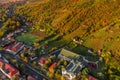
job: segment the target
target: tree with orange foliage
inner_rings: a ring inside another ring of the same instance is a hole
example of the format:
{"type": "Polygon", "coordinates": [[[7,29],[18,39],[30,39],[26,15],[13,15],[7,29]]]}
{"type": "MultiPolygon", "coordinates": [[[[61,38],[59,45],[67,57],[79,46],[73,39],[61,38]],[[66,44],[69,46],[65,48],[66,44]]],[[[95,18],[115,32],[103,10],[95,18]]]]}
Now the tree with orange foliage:
{"type": "Polygon", "coordinates": [[[25,62],[28,62],[28,58],[26,56],[24,59],[25,62]]]}

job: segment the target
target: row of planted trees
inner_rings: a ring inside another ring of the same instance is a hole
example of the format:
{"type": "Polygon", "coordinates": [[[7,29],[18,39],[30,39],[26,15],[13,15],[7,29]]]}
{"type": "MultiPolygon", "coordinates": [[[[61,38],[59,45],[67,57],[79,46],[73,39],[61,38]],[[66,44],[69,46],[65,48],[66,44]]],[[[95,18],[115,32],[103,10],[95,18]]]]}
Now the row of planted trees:
{"type": "Polygon", "coordinates": [[[0,37],[4,36],[5,34],[16,29],[20,27],[20,22],[16,20],[14,20],[10,18],[8,19],[4,22],[4,24],[0,29],[0,37]]]}

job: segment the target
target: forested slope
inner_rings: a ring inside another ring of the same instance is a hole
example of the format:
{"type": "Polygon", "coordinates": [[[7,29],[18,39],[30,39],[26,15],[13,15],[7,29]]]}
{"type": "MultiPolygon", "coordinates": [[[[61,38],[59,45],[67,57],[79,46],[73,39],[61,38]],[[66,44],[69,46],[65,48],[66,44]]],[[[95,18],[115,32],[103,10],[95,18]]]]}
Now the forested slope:
{"type": "Polygon", "coordinates": [[[27,16],[27,21],[32,21],[34,24],[34,26],[31,26],[38,30],[41,28],[43,29],[43,28],[49,33],[54,33],[62,35],[65,40],[71,40],[73,37],[78,36],[85,40],[84,46],[92,48],[96,50],[100,49],[109,50],[113,50],[114,53],[120,53],[120,31],[120,1],[118,0],[38,0],[35,2],[30,2],[25,5],[21,6],[18,6],[16,10],[16,13],[22,16],[24,15],[27,16]]]}

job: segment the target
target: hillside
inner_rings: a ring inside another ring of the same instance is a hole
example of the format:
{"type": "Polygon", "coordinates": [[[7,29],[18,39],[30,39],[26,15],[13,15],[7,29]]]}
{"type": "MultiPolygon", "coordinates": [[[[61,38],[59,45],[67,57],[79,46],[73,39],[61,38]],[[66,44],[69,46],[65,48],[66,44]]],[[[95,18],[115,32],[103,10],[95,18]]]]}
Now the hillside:
{"type": "MultiPolygon", "coordinates": [[[[5,36],[8,32],[13,31],[16,29],[23,27],[24,31],[25,29],[25,35],[24,33],[21,35],[16,37],[17,41],[22,41],[23,43],[36,46],[34,53],[39,57],[44,54],[50,56],[49,54],[54,52],[54,50],[57,50],[61,48],[65,48],[78,54],[85,56],[85,58],[89,60],[90,61],[96,61],[95,64],[97,64],[98,69],[94,69],[88,66],[88,71],[85,72],[94,76],[100,80],[119,80],[120,78],[120,25],[120,1],[118,0],[28,0],[26,3],[22,4],[16,3],[18,4],[13,4],[14,9],[14,13],[9,19],[7,16],[2,18],[3,23],[0,30],[1,37],[5,36]]],[[[80,78],[74,80],[80,80],[81,78],[81,74],[83,75],[84,71],[82,69],[83,73],[80,73],[80,78]]],[[[51,75],[50,76],[47,72],[46,75],[50,77],[51,75]]],[[[60,78],[56,79],[54,80],[59,80],[60,78]]],[[[62,65],[61,68],[63,68],[62,65]]]]}
{"type": "Polygon", "coordinates": [[[96,50],[101,49],[109,50],[113,50],[115,54],[116,53],[119,53],[120,49],[120,40],[120,31],[119,33],[120,27],[120,4],[119,0],[41,0],[43,1],[38,1],[27,4],[23,6],[19,6],[17,9],[17,13],[20,15],[24,15],[28,16],[26,20],[31,21],[37,25],[41,28],[47,29],[50,34],[52,30],[53,32],[51,33],[56,33],[62,35],[64,35],[63,38],[68,41],[73,40],[71,39],[75,36],[78,36],[85,40],[85,41],[84,45],[87,47],[92,48],[96,50]]]}

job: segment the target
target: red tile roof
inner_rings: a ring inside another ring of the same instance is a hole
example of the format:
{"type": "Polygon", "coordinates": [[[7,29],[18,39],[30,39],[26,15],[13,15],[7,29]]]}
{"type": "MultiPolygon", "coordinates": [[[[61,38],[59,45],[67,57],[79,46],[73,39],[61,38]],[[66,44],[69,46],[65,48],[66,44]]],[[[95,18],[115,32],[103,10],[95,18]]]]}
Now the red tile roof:
{"type": "Polygon", "coordinates": [[[19,50],[23,45],[22,43],[18,43],[16,44],[12,44],[8,46],[7,46],[3,49],[8,49],[15,52],[18,52],[19,50]]]}
{"type": "Polygon", "coordinates": [[[16,52],[24,45],[20,43],[16,44],[12,49],[12,51],[16,52]]]}
{"type": "Polygon", "coordinates": [[[29,76],[28,75],[27,80],[35,80],[35,78],[31,76],[29,76]]]}
{"type": "Polygon", "coordinates": [[[88,80],[98,80],[98,79],[90,75],[88,75],[88,80]]]}
{"type": "Polygon", "coordinates": [[[19,74],[19,71],[11,65],[8,63],[2,61],[2,59],[0,59],[0,67],[9,77],[10,78],[17,74],[18,72],[19,74]],[[6,71],[7,71],[7,72],[6,73],[6,71]]]}
{"type": "Polygon", "coordinates": [[[57,65],[57,63],[55,61],[49,68],[49,70],[53,70],[57,65]]]}
{"type": "Polygon", "coordinates": [[[12,77],[19,72],[16,68],[15,68],[10,65],[11,64],[5,63],[5,69],[9,71],[8,75],[11,77],[12,77]]]}
{"type": "Polygon", "coordinates": [[[42,57],[41,59],[40,57],[39,64],[43,65],[44,63],[45,65],[46,58],[42,57]]]}
{"type": "Polygon", "coordinates": [[[11,45],[4,47],[4,49],[10,49],[13,45],[12,43],[11,45]]]}

